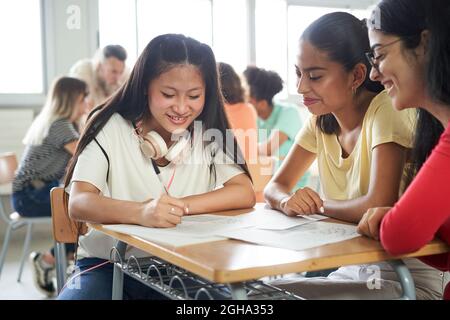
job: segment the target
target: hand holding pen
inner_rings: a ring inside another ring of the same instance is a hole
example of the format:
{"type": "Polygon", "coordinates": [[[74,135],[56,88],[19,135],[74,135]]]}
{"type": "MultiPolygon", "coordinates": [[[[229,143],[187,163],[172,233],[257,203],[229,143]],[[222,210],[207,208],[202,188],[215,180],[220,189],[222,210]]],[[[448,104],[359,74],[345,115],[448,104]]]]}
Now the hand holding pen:
{"type": "MultiPolygon", "coordinates": [[[[152,165],[157,176],[161,184],[162,185],[166,195],[170,197],[168,190],[172,184],[175,173],[175,168],[172,177],[170,180],[168,188],[166,186],[163,181],[162,176],[161,178],[161,173],[158,166],[155,161],[155,160],[152,159],[152,165]]],[[[188,215],[189,213],[189,209],[187,205],[185,205],[183,209],[184,214],[188,215]]],[[[174,208],[173,210],[175,210],[174,208]]]]}
{"type": "Polygon", "coordinates": [[[170,227],[174,227],[181,222],[181,216],[189,214],[188,206],[181,200],[170,196],[166,187],[162,180],[160,171],[154,160],[151,161],[156,174],[163,188],[165,193],[158,198],[144,202],[144,206],[142,211],[141,220],[139,224],[152,227],[161,227],[165,228],[170,227]]]}
{"type": "Polygon", "coordinates": [[[184,202],[176,198],[171,197],[163,193],[160,197],[144,202],[139,213],[137,224],[150,227],[167,228],[174,227],[181,223],[181,219],[185,212],[185,206],[184,202]]]}

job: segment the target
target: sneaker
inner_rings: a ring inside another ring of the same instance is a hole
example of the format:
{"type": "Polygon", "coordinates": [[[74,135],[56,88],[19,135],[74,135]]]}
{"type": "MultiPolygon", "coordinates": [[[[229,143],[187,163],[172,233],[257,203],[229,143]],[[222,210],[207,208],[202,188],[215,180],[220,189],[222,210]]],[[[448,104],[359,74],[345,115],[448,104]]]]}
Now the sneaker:
{"type": "Polygon", "coordinates": [[[43,293],[48,297],[56,297],[56,291],[54,283],[55,273],[55,267],[46,267],[43,258],[43,254],[36,252],[32,252],[30,255],[30,261],[33,267],[33,277],[36,288],[43,293]]]}
{"type": "Polygon", "coordinates": [[[68,260],[67,265],[68,263],[66,270],[66,277],[67,279],[71,277],[74,272],[76,271],[77,267],[74,260],[68,260]]]}

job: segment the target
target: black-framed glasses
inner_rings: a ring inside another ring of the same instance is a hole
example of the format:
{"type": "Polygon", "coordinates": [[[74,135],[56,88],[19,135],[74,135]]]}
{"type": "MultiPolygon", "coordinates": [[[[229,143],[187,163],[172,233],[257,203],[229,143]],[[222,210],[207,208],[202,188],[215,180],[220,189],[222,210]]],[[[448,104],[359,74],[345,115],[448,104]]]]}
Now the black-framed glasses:
{"type": "Polygon", "coordinates": [[[385,48],[398,42],[404,39],[400,38],[398,39],[393,41],[389,43],[382,45],[381,44],[373,46],[370,51],[365,53],[366,56],[371,66],[374,68],[379,72],[378,59],[379,61],[380,55],[375,57],[375,49],[380,49],[385,48]]]}

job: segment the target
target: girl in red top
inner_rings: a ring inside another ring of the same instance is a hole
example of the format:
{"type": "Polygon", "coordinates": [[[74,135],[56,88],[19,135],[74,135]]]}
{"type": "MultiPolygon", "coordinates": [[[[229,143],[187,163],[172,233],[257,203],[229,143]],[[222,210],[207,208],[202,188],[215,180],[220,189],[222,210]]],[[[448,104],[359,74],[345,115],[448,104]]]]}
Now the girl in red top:
{"type": "MultiPolygon", "coordinates": [[[[375,208],[368,210],[359,224],[359,232],[376,239],[380,239],[383,246],[390,254],[397,255],[416,251],[436,236],[450,244],[450,73],[450,2],[446,0],[382,0],[375,9],[369,28],[369,36],[372,50],[367,55],[372,65],[371,79],[382,82],[392,99],[394,107],[399,110],[413,107],[418,108],[418,120],[414,147],[406,181],[407,190],[393,208],[375,208]]],[[[450,253],[424,257],[423,261],[443,271],[450,271],[450,253]]],[[[446,286],[443,299],[450,299],[450,285],[446,286]]]]}

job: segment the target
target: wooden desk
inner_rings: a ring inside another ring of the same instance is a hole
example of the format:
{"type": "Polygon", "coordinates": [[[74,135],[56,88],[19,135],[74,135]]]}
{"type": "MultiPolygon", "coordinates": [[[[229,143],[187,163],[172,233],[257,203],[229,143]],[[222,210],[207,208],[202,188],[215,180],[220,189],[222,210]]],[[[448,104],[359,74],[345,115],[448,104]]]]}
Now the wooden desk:
{"type": "MultiPolygon", "coordinates": [[[[442,253],[450,251],[450,247],[441,241],[435,240],[416,252],[410,254],[393,257],[386,253],[379,242],[364,237],[360,237],[337,243],[299,251],[295,251],[253,244],[235,240],[226,240],[174,248],[158,244],[136,237],[104,229],[101,225],[91,225],[89,226],[118,240],[118,247],[122,247],[123,252],[127,244],[140,249],[197,275],[212,282],[230,284],[233,297],[242,298],[246,296],[239,284],[244,281],[257,279],[261,277],[326,269],[355,264],[362,264],[395,260],[392,264],[400,278],[404,293],[404,298],[415,299],[415,290],[411,275],[399,258],[416,257],[442,253]]],[[[239,210],[217,213],[223,215],[235,215],[253,211],[249,210],[239,210]]],[[[121,293],[115,292],[113,296],[121,298],[121,293]]],[[[335,220],[329,219],[324,221],[338,222],[335,220]]]]}

